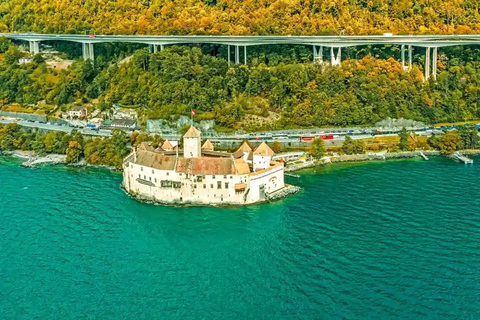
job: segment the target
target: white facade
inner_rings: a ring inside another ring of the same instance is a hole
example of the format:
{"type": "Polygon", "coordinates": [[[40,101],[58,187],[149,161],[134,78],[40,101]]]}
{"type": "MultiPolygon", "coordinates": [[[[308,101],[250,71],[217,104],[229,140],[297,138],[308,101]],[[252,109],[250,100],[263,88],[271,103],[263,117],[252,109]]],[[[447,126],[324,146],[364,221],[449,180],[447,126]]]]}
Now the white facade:
{"type": "Polygon", "coordinates": [[[261,169],[266,169],[270,167],[270,165],[272,158],[271,156],[267,156],[255,155],[254,153],[253,158],[253,170],[255,171],[261,169]]]}
{"type": "Polygon", "coordinates": [[[184,157],[187,158],[196,158],[201,156],[201,141],[200,137],[194,137],[190,138],[184,138],[184,157]]]}
{"type": "MultiPolygon", "coordinates": [[[[138,149],[124,159],[123,169],[123,187],[129,193],[139,198],[161,203],[226,204],[248,204],[268,200],[269,195],[284,188],[284,163],[271,163],[271,155],[253,155],[254,170],[241,158],[242,154],[234,158],[234,154],[218,153],[213,157],[202,156],[201,149],[201,138],[198,130],[192,127],[184,136],[184,148],[183,157],[158,151],[150,151],[146,148],[138,149]]],[[[274,153],[266,146],[268,152],[274,153]]]]}
{"type": "Polygon", "coordinates": [[[284,165],[279,163],[265,171],[240,175],[235,174],[227,175],[190,175],[172,170],[160,170],[134,163],[135,152],[125,159],[123,177],[123,186],[126,191],[141,198],[163,203],[227,204],[249,204],[266,200],[269,194],[284,188],[284,165]]]}

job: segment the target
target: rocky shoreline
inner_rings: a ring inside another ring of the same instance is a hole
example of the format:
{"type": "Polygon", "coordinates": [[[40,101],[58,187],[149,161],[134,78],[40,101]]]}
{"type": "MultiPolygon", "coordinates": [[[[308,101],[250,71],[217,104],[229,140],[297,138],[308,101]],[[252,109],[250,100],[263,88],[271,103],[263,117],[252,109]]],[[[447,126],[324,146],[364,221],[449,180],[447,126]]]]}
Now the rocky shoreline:
{"type": "MultiPolygon", "coordinates": [[[[319,160],[313,161],[309,161],[304,163],[291,165],[285,168],[285,172],[292,172],[330,163],[355,162],[372,161],[383,161],[395,159],[400,159],[421,158],[421,153],[428,157],[438,157],[443,156],[440,151],[408,151],[404,152],[398,152],[386,153],[388,152],[371,153],[352,155],[346,155],[326,156],[319,160]]],[[[460,150],[459,153],[466,156],[480,155],[480,150],[475,149],[467,150],[460,150]]]]}
{"type": "Polygon", "coordinates": [[[125,190],[125,188],[121,187],[124,192],[131,198],[137,201],[144,203],[163,206],[186,207],[236,207],[254,205],[265,203],[270,203],[278,201],[286,198],[299,192],[303,189],[298,186],[290,185],[286,184],[284,188],[273,193],[267,196],[265,200],[253,203],[244,204],[240,203],[234,203],[212,204],[197,202],[164,202],[145,197],[137,194],[132,194],[125,190]]]}

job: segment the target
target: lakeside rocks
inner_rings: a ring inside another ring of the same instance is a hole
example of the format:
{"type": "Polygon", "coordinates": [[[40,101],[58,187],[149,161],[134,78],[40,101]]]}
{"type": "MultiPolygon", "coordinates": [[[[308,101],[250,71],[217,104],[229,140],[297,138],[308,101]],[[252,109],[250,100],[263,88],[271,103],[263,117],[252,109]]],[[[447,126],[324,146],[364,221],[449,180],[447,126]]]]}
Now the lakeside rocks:
{"type": "Polygon", "coordinates": [[[273,202],[278,201],[295,194],[301,191],[303,189],[300,187],[286,184],[285,187],[277,191],[266,196],[265,200],[253,203],[246,204],[238,203],[209,204],[198,202],[163,202],[150,198],[137,194],[127,192],[123,186],[121,187],[124,192],[131,198],[144,203],[158,205],[170,206],[187,207],[192,206],[215,207],[236,207],[248,205],[255,205],[269,202],[273,202]]]}

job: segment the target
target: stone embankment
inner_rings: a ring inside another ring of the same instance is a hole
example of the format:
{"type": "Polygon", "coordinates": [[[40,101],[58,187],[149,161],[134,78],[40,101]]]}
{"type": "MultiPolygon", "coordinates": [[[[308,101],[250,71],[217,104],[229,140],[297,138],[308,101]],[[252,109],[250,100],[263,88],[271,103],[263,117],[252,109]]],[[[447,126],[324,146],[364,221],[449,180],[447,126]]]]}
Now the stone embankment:
{"type": "Polygon", "coordinates": [[[283,199],[289,196],[297,193],[301,191],[301,188],[297,186],[291,185],[287,185],[286,183],[285,187],[279,190],[268,195],[267,196],[267,201],[271,202],[283,199]]]}
{"type": "MultiPolygon", "coordinates": [[[[325,156],[319,160],[311,161],[307,161],[303,163],[295,164],[287,166],[285,169],[286,172],[291,172],[303,169],[309,168],[328,163],[352,162],[369,161],[373,161],[395,159],[421,158],[420,154],[422,151],[407,151],[405,152],[399,152],[389,153],[385,152],[371,153],[352,155],[343,155],[325,156]]],[[[431,157],[441,156],[441,153],[438,151],[423,151],[424,156],[431,157]]],[[[480,150],[464,150],[459,152],[462,154],[480,154],[480,150]]]]}

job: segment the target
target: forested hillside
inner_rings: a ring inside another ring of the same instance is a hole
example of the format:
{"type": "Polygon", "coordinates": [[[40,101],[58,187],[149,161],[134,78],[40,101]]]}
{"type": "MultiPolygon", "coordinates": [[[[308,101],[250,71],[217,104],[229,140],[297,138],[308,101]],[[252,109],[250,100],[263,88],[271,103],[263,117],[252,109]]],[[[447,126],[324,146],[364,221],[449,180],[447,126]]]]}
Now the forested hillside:
{"type": "MultiPolygon", "coordinates": [[[[480,118],[480,64],[477,60],[478,50],[471,48],[452,48],[440,53],[439,72],[437,81],[424,82],[421,70],[416,63],[411,71],[404,71],[397,59],[380,59],[370,55],[356,59],[345,59],[340,67],[332,67],[327,64],[299,63],[297,53],[285,54],[291,63],[276,62],[269,64],[259,62],[246,65],[229,65],[224,58],[206,54],[196,47],[172,46],[154,54],[145,49],[135,51],[130,61],[122,64],[115,63],[95,64],[79,60],[66,70],[48,69],[40,55],[35,56],[33,63],[17,64],[22,53],[6,39],[0,43],[0,107],[15,103],[22,105],[36,104],[41,101],[64,110],[74,103],[81,104],[97,99],[96,107],[105,110],[110,109],[113,103],[128,108],[136,108],[141,119],[160,118],[189,114],[191,109],[197,109],[197,119],[215,119],[217,124],[227,129],[241,129],[254,130],[293,127],[362,125],[372,124],[387,117],[415,119],[429,123],[458,121],[480,118]],[[275,121],[253,122],[254,117],[275,121]]],[[[414,59],[421,59],[421,51],[414,59]]]]}
{"type": "Polygon", "coordinates": [[[117,0],[2,0],[0,4],[0,32],[9,31],[31,31],[47,33],[79,33],[92,32],[110,34],[258,34],[262,35],[293,34],[379,34],[383,32],[391,32],[396,34],[421,33],[431,33],[442,34],[480,32],[479,0],[473,0],[255,0],[238,1],[234,0],[117,0]]]}

